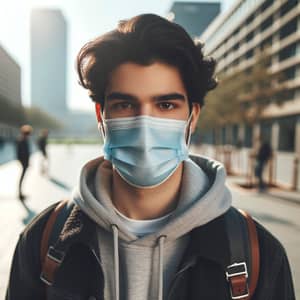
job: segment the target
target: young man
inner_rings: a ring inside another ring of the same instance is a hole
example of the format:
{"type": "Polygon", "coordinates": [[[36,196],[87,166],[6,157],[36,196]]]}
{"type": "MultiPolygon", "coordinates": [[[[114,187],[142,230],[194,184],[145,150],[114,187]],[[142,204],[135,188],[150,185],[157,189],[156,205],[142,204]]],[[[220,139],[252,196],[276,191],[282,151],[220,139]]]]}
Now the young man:
{"type": "MultiPolygon", "coordinates": [[[[225,216],[231,205],[231,196],[225,185],[225,172],[223,166],[217,162],[203,157],[188,155],[188,144],[199,117],[205,94],[216,86],[214,75],[214,61],[204,57],[200,46],[196,46],[185,31],[179,26],[155,15],[142,15],[120,23],[117,29],[86,44],[78,54],[78,71],[81,84],[88,90],[96,106],[99,128],[104,138],[104,156],[89,162],[82,169],[79,186],[69,203],[71,210],[67,220],[63,220],[62,229],[54,246],[49,249],[47,259],[59,267],[52,278],[42,275],[43,283],[40,279],[41,270],[40,255],[41,236],[53,206],[37,217],[22,234],[15,253],[6,300],[31,299],[43,299],[46,292],[48,299],[125,299],[129,300],[232,299],[224,271],[230,260],[230,247],[225,224],[225,216]]],[[[280,243],[263,228],[257,224],[261,257],[260,274],[256,291],[252,299],[260,300],[271,299],[285,300],[294,299],[292,281],[287,257],[280,243]]]]}

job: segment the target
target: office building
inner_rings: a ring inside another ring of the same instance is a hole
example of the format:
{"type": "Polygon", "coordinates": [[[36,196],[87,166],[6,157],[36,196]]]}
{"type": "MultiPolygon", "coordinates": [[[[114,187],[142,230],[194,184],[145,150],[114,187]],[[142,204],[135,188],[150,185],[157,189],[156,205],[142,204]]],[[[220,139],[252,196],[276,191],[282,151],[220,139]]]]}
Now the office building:
{"type": "Polygon", "coordinates": [[[0,45],[0,109],[0,140],[10,138],[16,134],[18,124],[18,120],[22,120],[23,116],[16,115],[22,113],[21,92],[21,69],[17,62],[13,59],[7,51],[0,45]]]}
{"type": "Polygon", "coordinates": [[[189,34],[193,37],[199,37],[216,16],[220,13],[220,2],[187,2],[175,1],[170,9],[169,16],[174,22],[179,24],[185,28],[189,34]]]}
{"type": "Polygon", "coordinates": [[[38,107],[56,118],[63,118],[67,112],[67,38],[67,23],[61,11],[54,9],[34,9],[31,14],[31,24],[30,28],[31,36],[30,42],[31,50],[31,104],[38,107]]]}
{"type": "MultiPolygon", "coordinates": [[[[268,70],[271,74],[282,73],[287,89],[287,93],[281,101],[281,106],[271,102],[264,110],[258,123],[253,125],[243,124],[228,125],[223,128],[224,136],[229,136],[225,133],[231,130],[231,135],[237,135],[242,139],[244,147],[251,149],[256,135],[263,134],[267,137],[276,155],[276,159],[273,168],[273,175],[276,180],[289,184],[298,180],[291,171],[287,174],[285,170],[292,170],[295,166],[295,159],[300,153],[300,29],[300,4],[298,0],[237,0],[228,11],[218,16],[205,31],[201,37],[205,44],[206,53],[213,56],[218,61],[217,73],[232,74],[237,71],[246,70],[252,67],[256,61],[256,54],[260,51],[264,52],[268,48],[271,59],[268,70]]],[[[228,143],[224,137],[224,144],[228,143]]]]}

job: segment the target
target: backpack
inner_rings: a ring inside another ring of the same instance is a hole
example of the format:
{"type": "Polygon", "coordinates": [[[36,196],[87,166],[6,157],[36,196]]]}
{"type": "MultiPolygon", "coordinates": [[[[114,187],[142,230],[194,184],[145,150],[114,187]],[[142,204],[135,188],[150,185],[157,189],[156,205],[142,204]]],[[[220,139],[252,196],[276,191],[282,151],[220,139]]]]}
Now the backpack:
{"type": "MultiPolygon", "coordinates": [[[[251,216],[242,210],[238,210],[232,207],[225,213],[225,219],[229,240],[231,256],[231,263],[224,270],[230,292],[231,299],[237,299],[250,300],[254,294],[258,280],[260,263],[259,248],[256,226],[251,216]]],[[[61,262],[55,257],[51,255],[51,250],[61,231],[65,221],[73,207],[66,199],[58,203],[50,215],[44,228],[41,242],[40,255],[42,270],[40,278],[46,285],[51,285],[53,281],[55,272],[59,267],[61,262]]]]}

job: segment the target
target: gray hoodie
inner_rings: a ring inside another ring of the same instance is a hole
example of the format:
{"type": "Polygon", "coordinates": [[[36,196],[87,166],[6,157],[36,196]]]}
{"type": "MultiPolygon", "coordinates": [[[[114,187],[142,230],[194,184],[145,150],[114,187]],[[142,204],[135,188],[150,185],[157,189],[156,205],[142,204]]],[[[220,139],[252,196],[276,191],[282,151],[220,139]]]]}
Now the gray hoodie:
{"type": "MultiPolygon", "coordinates": [[[[100,255],[104,276],[104,299],[141,300],[158,300],[165,299],[184,252],[188,244],[190,231],[197,227],[205,224],[223,214],[231,206],[231,195],[225,185],[226,174],[223,165],[213,160],[203,157],[192,155],[189,160],[184,162],[184,168],[178,204],[167,223],[156,232],[139,237],[129,231],[116,212],[111,200],[111,185],[112,173],[111,164],[102,158],[95,159],[84,166],[81,172],[79,188],[75,189],[73,197],[75,202],[79,205],[84,212],[98,224],[98,235],[100,250],[100,255]]],[[[154,198],[160,195],[153,195],[154,198]]]]}

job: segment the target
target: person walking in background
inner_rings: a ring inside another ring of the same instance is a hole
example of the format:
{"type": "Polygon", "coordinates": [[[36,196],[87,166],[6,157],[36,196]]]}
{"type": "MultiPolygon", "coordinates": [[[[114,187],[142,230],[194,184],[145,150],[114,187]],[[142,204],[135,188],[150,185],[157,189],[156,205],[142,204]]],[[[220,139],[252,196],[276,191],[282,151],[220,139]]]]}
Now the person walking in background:
{"type": "Polygon", "coordinates": [[[47,144],[48,136],[49,132],[48,129],[42,129],[40,133],[40,135],[37,141],[38,148],[42,155],[41,164],[40,169],[42,174],[47,174],[48,170],[48,163],[47,144]]]}
{"type": "Polygon", "coordinates": [[[27,171],[29,165],[30,151],[29,141],[28,139],[33,130],[31,126],[29,125],[23,125],[20,129],[20,136],[17,141],[16,144],[16,150],[17,158],[21,164],[22,168],[21,176],[20,177],[18,187],[18,195],[19,199],[23,202],[26,198],[22,191],[22,185],[26,171],[27,171]]]}
{"type": "Polygon", "coordinates": [[[263,178],[264,170],[267,163],[271,158],[272,156],[272,151],[271,147],[269,143],[263,139],[261,139],[261,142],[256,156],[255,175],[257,177],[258,181],[258,188],[260,192],[264,191],[266,187],[266,185],[263,178]]]}

